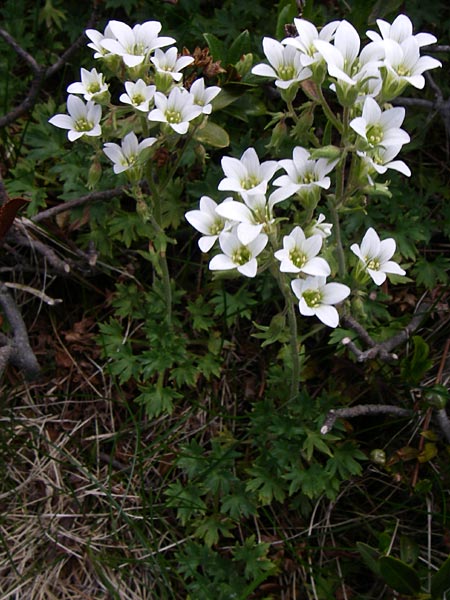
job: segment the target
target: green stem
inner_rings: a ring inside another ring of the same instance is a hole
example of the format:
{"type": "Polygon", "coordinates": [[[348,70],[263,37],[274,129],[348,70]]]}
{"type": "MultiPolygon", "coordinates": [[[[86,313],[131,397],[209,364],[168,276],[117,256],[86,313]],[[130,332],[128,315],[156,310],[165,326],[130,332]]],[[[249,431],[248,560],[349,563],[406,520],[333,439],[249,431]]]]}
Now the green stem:
{"type": "Polygon", "coordinates": [[[270,268],[272,274],[276,280],[285,300],[287,312],[290,337],[291,356],[292,362],[292,368],[290,392],[291,398],[295,398],[298,393],[300,382],[300,361],[298,337],[297,319],[293,297],[290,287],[289,280],[286,275],[280,272],[277,265],[272,265],[270,268]]]}
{"type": "Polygon", "coordinates": [[[320,99],[320,103],[325,114],[328,119],[333,125],[340,134],[344,133],[343,132],[343,125],[333,112],[327,102],[323,94],[321,86],[318,86],[317,89],[318,95],[320,99]]]}
{"type": "Polygon", "coordinates": [[[336,206],[336,202],[333,198],[329,198],[328,203],[329,208],[331,217],[333,224],[333,230],[336,242],[337,255],[338,261],[338,266],[340,278],[344,276],[346,272],[346,266],[345,255],[342,243],[340,224],[338,211],[336,206]]]}

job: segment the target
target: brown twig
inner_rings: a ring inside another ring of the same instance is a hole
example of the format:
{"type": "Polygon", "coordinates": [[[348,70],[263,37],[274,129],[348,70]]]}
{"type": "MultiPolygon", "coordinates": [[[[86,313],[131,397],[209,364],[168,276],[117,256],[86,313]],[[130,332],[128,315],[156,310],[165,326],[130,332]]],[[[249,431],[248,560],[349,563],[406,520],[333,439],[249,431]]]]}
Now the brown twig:
{"type": "MultiPolygon", "coordinates": [[[[34,58],[20,46],[20,45],[9,33],[0,27],[0,36],[13,48],[17,55],[27,63],[34,76],[27,94],[23,101],[9,112],[0,118],[0,128],[7,126],[32,109],[44,81],[53,76],[56,72],[62,68],[78,49],[82,46],[85,41],[86,37],[84,33],[77,38],[71,45],[58,59],[55,63],[48,67],[38,64],[34,58]]],[[[92,27],[98,19],[98,3],[94,1],[94,8],[85,28],[87,29],[92,27]]]]}
{"type": "Polygon", "coordinates": [[[43,256],[54,269],[61,274],[66,275],[70,272],[71,268],[69,264],[65,261],[60,259],[57,255],[54,250],[44,243],[29,236],[25,236],[14,230],[10,230],[7,236],[7,240],[21,246],[30,248],[43,256]]]}
{"type": "Polygon", "coordinates": [[[91,202],[110,199],[122,195],[129,187],[127,184],[116,188],[90,193],[75,199],[67,201],[42,211],[29,219],[34,223],[37,223],[46,219],[52,218],[56,215],[91,202]]]}
{"type": "Polygon", "coordinates": [[[324,435],[332,429],[337,419],[341,418],[345,419],[363,416],[382,414],[387,414],[396,416],[402,418],[411,418],[414,414],[412,410],[406,409],[391,405],[377,405],[369,404],[367,405],[360,405],[356,406],[330,410],[320,431],[324,435]]]}
{"type": "Polygon", "coordinates": [[[2,336],[3,347],[1,348],[0,369],[0,376],[10,361],[11,363],[24,373],[25,378],[29,380],[34,379],[39,375],[40,369],[38,362],[30,346],[27,330],[17,305],[4,284],[0,281],[0,302],[3,312],[11,327],[13,335],[12,339],[2,336]]]}
{"type": "Polygon", "coordinates": [[[392,352],[393,349],[409,339],[411,335],[421,324],[430,306],[426,305],[421,312],[416,314],[411,321],[402,331],[383,342],[375,343],[361,324],[358,323],[351,315],[347,315],[342,318],[342,324],[353,329],[364,343],[369,346],[368,350],[363,351],[358,348],[350,338],[344,338],[342,341],[356,357],[359,362],[363,362],[373,359],[378,358],[383,361],[388,362],[396,361],[399,357],[392,352]]]}

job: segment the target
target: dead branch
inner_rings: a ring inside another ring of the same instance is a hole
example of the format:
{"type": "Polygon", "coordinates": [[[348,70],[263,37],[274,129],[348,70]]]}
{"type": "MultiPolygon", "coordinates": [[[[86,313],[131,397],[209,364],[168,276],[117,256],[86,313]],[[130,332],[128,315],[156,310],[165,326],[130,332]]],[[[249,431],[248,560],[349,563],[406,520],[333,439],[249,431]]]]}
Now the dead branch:
{"type": "Polygon", "coordinates": [[[0,376],[8,363],[11,363],[19,369],[24,375],[27,380],[35,379],[40,373],[40,368],[37,360],[30,346],[27,330],[19,310],[15,302],[4,283],[0,281],[0,305],[12,331],[12,339],[3,335],[1,341],[4,345],[0,349],[0,376]]]}
{"type": "MultiPolygon", "coordinates": [[[[37,97],[45,80],[53,76],[57,71],[61,69],[79,48],[85,43],[86,37],[84,33],[79,36],[73,43],[58,59],[55,63],[48,67],[38,64],[34,58],[27,52],[20,45],[6,30],[0,27],[0,35],[5,41],[29,67],[34,76],[25,99],[17,106],[0,118],[0,128],[4,127],[9,125],[28,112],[33,108],[37,97]]],[[[86,25],[85,29],[92,28],[98,18],[98,3],[94,2],[93,11],[86,25]]]]}
{"type": "Polygon", "coordinates": [[[375,343],[363,326],[350,315],[345,315],[342,319],[342,324],[346,327],[351,328],[369,348],[364,351],[360,350],[352,340],[347,337],[342,340],[342,344],[346,345],[349,349],[356,357],[359,362],[363,362],[377,358],[385,362],[392,362],[397,360],[398,356],[392,352],[392,350],[409,339],[411,335],[420,325],[424,319],[428,311],[429,305],[423,305],[423,310],[415,314],[408,325],[402,331],[382,342],[375,343]]]}
{"type": "Polygon", "coordinates": [[[47,219],[51,218],[56,215],[91,202],[102,200],[107,200],[122,195],[129,187],[127,184],[116,188],[90,193],[75,199],[65,202],[42,211],[34,216],[30,219],[34,224],[47,219]]]}
{"type": "Polygon", "coordinates": [[[391,405],[377,405],[369,404],[367,405],[360,405],[352,407],[347,407],[339,409],[334,409],[330,410],[320,431],[324,435],[332,429],[337,419],[345,419],[363,416],[382,414],[387,414],[396,416],[402,418],[411,418],[414,414],[412,410],[406,409],[391,405]]]}

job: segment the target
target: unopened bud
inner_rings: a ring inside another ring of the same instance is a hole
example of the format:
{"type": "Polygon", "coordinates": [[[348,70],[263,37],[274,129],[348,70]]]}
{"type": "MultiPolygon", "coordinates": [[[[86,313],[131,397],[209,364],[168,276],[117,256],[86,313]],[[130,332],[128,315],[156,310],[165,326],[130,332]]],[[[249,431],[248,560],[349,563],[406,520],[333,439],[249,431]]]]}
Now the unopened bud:
{"type": "Polygon", "coordinates": [[[370,459],[376,464],[381,465],[385,465],[386,463],[386,455],[383,449],[375,449],[371,451],[370,455],[370,459]]]}

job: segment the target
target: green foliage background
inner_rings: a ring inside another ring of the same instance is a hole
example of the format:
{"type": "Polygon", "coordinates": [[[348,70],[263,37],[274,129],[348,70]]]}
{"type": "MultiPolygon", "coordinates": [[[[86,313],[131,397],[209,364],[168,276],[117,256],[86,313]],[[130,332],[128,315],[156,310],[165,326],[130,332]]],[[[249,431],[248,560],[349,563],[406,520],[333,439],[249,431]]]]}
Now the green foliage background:
{"type": "MultiPolygon", "coordinates": [[[[392,174],[392,198],[379,197],[348,218],[344,235],[349,239],[373,224],[393,235],[412,279],[362,302],[370,333],[375,340],[385,339],[405,327],[423,293],[438,307],[419,335],[401,349],[398,364],[356,363],[337,343],[351,332],[341,328],[330,334],[317,325],[301,332],[302,392],[290,399],[288,376],[291,369],[285,321],[271,318],[283,310],[282,299],[268,273],[252,282],[211,277],[197,247],[196,235],[184,220],[184,212],[197,206],[200,195],[216,195],[222,155],[239,155],[250,145],[263,157],[281,158],[286,152],[266,126],[282,104],[242,63],[262,61],[261,37],[285,37],[284,28],[298,13],[297,2],[259,3],[182,0],[178,2],[107,0],[98,4],[97,30],[114,18],[133,24],[151,19],[162,21],[164,34],[176,37],[178,48],[207,48],[225,70],[216,77],[230,101],[213,119],[229,133],[232,145],[224,149],[205,145],[187,153],[163,193],[162,216],[168,239],[155,240],[150,225],[144,222],[126,195],[73,210],[65,222],[45,225],[46,238],[61,257],[73,259],[94,246],[99,257],[95,269],[79,269],[65,279],[58,277],[47,284],[52,294],[64,300],[59,307],[43,308],[37,327],[33,310],[26,312],[35,346],[47,320],[59,333],[88,318],[95,324],[90,341],[110,383],[108,401],[119,425],[113,437],[87,444],[74,456],[58,455],[70,470],[79,468],[106,497],[112,517],[110,536],[120,544],[110,553],[86,549],[86,556],[109,597],[121,598],[130,572],[145,582],[147,598],[189,599],[304,598],[381,598],[388,588],[426,599],[445,592],[442,570],[426,596],[429,569],[425,559],[447,570],[448,538],[449,448],[433,425],[381,417],[338,423],[329,435],[319,434],[328,410],[360,403],[387,403],[427,411],[449,330],[447,304],[450,230],[449,131],[440,114],[408,106],[405,127],[412,139],[403,157],[413,172],[410,182],[392,174]],[[167,244],[174,310],[171,329],[165,323],[164,291],[157,276],[159,244],[167,244]],[[95,456],[100,454],[127,461],[124,469],[109,463],[110,480],[105,488],[95,478],[95,456]],[[136,494],[140,503],[140,519],[131,519],[114,492],[117,485],[136,494]],[[431,519],[431,555],[424,536],[431,519]],[[428,443],[419,444],[422,429],[428,443]]],[[[29,218],[51,205],[86,195],[96,167],[96,191],[108,190],[126,181],[114,176],[106,157],[93,157],[83,144],[67,144],[65,133],[48,125],[49,117],[64,110],[67,84],[77,80],[80,66],[96,66],[84,44],[57,75],[44,81],[31,112],[1,130],[2,177],[10,196],[30,197],[29,218]]],[[[6,0],[0,10],[2,25],[40,65],[52,65],[85,28],[93,9],[89,2],[6,0]]],[[[362,33],[379,18],[391,20],[402,10],[413,20],[416,29],[434,33],[441,44],[448,44],[450,12],[446,2],[305,1],[302,15],[319,26],[334,18],[347,18],[362,33]]],[[[9,45],[0,39],[0,107],[5,115],[23,100],[33,76],[9,45]]],[[[24,439],[5,426],[0,433],[6,463],[24,439]]],[[[431,74],[444,99],[449,96],[448,54],[438,54],[444,68],[431,74]]],[[[4,266],[27,281],[28,273],[17,270],[18,254],[2,249],[4,266]]],[[[40,357],[47,378],[56,377],[52,353],[40,357]]],[[[432,85],[423,92],[409,90],[409,98],[434,99],[432,85]]],[[[15,410],[15,396],[5,389],[5,415],[15,410]]],[[[14,490],[14,480],[6,475],[1,484],[4,498],[14,490]]],[[[76,501],[77,488],[67,482],[64,493],[76,501]]],[[[30,427],[34,446],[41,448],[40,432],[30,427]]],[[[37,405],[43,398],[39,385],[31,391],[37,405]]],[[[37,556],[30,571],[42,567],[37,556]]]]}

